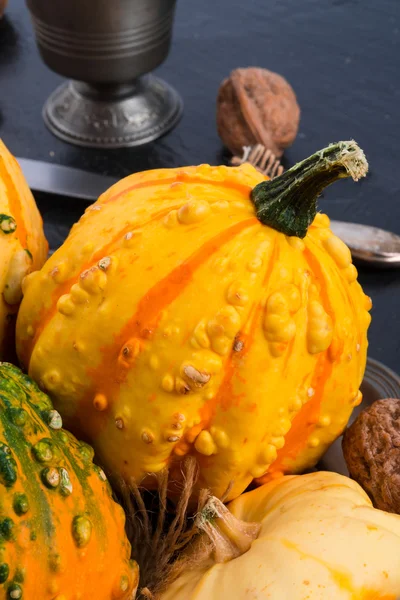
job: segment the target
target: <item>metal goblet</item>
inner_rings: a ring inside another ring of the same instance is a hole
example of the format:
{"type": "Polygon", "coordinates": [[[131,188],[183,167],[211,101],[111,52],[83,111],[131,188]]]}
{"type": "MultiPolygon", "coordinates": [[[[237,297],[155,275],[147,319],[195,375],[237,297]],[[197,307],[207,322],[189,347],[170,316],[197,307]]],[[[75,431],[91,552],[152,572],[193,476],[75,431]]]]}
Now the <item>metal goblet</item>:
{"type": "Polygon", "coordinates": [[[49,68],[70,80],[58,87],[47,100],[43,109],[43,117],[47,126],[56,136],[75,145],[108,148],[142,145],[161,136],[176,125],[182,114],[182,100],[175,90],[163,80],[148,74],[166,59],[170,47],[176,0],[51,0],[26,0],[32,19],[38,47],[43,60],[49,68]]]}

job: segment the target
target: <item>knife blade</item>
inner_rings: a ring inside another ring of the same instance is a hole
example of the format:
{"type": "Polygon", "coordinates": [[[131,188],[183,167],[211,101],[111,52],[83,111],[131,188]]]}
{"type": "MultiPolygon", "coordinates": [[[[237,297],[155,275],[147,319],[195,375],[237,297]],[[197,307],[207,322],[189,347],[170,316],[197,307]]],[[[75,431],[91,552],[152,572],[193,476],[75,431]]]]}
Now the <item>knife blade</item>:
{"type": "Polygon", "coordinates": [[[30,188],[34,191],[44,192],[52,194],[71,197],[89,201],[96,201],[101,194],[119,180],[119,179],[108,176],[61,165],[54,164],[43,161],[17,157],[18,164],[19,163],[30,188]]]}
{"type": "MultiPolygon", "coordinates": [[[[93,202],[105,191],[119,180],[115,178],[65,166],[24,158],[17,158],[30,188],[34,191],[46,192],[51,194],[77,198],[93,202]]],[[[385,230],[366,225],[340,221],[331,220],[331,229],[338,237],[342,239],[351,250],[352,256],[355,261],[380,267],[400,267],[400,236],[385,230]]]]}

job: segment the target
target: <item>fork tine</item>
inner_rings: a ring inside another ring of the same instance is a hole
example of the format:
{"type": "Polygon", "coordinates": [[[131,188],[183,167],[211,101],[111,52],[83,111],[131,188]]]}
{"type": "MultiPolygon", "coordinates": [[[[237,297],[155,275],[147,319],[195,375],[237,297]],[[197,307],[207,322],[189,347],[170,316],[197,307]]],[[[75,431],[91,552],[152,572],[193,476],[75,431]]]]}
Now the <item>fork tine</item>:
{"type": "Polygon", "coordinates": [[[260,144],[257,144],[257,148],[258,147],[260,153],[264,153],[266,149],[264,145],[260,144]]]}
{"type": "Polygon", "coordinates": [[[254,165],[258,165],[264,151],[264,147],[262,145],[258,144],[254,147],[253,162],[254,165]]]}
{"type": "Polygon", "coordinates": [[[274,155],[272,153],[265,167],[266,174],[270,174],[272,170],[276,160],[274,155]]]}
{"type": "Polygon", "coordinates": [[[233,166],[238,166],[248,161],[248,158],[252,148],[251,146],[245,146],[242,148],[243,152],[242,157],[234,155],[231,159],[229,163],[233,166]]]}
{"type": "Polygon", "coordinates": [[[278,160],[276,160],[271,169],[270,175],[271,179],[275,177],[277,174],[279,167],[283,167],[280,164],[278,160]]]}
{"type": "Polygon", "coordinates": [[[257,149],[257,145],[252,147],[248,157],[248,162],[250,162],[253,166],[255,162],[255,156],[256,156],[258,151],[257,149]]]}
{"type": "Polygon", "coordinates": [[[269,158],[272,153],[270,149],[266,149],[262,157],[261,158],[259,167],[260,166],[264,171],[265,169],[269,158]]]}
{"type": "Polygon", "coordinates": [[[272,151],[261,144],[256,144],[255,146],[242,148],[244,149],[243,157],[233,156],[230,161],[230,164],[236,166],[248,162],[254,166],[261,173],[271,178],[281,175],[284,171],[284,167],[281,165],[280,161],[272,151]]]}

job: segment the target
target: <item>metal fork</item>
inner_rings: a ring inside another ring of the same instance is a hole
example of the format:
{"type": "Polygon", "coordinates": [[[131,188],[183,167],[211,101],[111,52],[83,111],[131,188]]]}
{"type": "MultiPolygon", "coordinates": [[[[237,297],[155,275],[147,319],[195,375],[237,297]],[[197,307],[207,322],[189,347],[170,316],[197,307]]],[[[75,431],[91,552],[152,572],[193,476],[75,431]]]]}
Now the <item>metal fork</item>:
{"type": "Polygon", "coordinates": [[[238,166],[246,162],[248,162],[254,166],[258,171],[271,178],[271,179],[282,174],[285,168],[281,164],[279,159],[272,153],[272,151],[261,144],[258,144],[254,146],[247,146],[243,148],[243,157],[233,156],[230,162],[232,166],[238,166]]]}

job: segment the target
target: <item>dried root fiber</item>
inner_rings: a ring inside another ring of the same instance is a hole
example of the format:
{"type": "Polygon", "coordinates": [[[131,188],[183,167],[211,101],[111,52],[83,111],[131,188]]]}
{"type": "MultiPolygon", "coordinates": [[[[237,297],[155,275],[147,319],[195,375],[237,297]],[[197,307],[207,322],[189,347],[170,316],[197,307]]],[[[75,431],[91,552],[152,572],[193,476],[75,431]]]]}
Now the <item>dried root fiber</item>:
{"type": "Polygon", "coordinates": [[[130,485],[120,484],[123,505],[127,515],[127,532],[132,545],[132,558],[137,561],[140,567],[140,579],[137,600],[158,600],[162,592],[186,569],[195,567],[208,559],[212,551],[212,543],[202,535],[195,518],[204,508],[210,497],[209,490],[202,490],[199,495],[197,510],[193,512],[189,509],[191,496],[198,477],[198,468],[196,460],[188,456],[182,464],[183,481],[179,498],[176,504],[172,504],[168,499],[169,474],[167,469],[154,476],[157,480],[157,492],[152,492],[141,489],[133,480],[130,485]],[[186,558],[179,558],[184,549],[186,558]]]}

